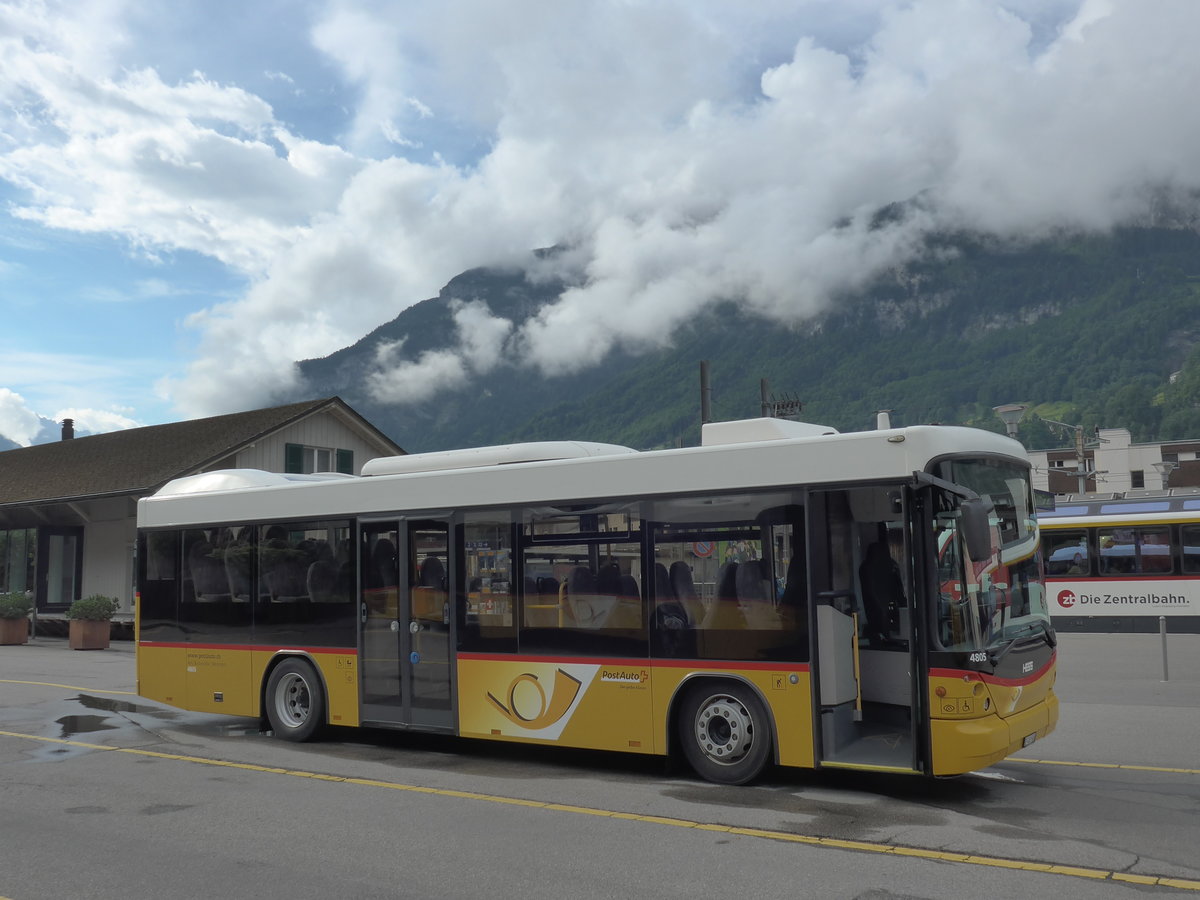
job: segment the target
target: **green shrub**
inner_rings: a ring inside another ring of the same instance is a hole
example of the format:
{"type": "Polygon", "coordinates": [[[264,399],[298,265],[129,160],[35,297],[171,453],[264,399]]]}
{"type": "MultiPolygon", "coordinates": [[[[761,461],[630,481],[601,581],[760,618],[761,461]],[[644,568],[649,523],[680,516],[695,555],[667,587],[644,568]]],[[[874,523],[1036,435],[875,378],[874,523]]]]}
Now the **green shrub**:
{"type": "Polygon", "coordinates": [[[68,609],[66,615],[70,619],[101,621],[111,620],[116,611],[119,601],[115,598],[95,594],[74,601],[68,609]]]}
{"type": "Polygon", "coordinates": [[[0,619],[18,619],[27,617],[32,607],[32,600],[20,591],[11,593],[0,593],[0,619]]]}

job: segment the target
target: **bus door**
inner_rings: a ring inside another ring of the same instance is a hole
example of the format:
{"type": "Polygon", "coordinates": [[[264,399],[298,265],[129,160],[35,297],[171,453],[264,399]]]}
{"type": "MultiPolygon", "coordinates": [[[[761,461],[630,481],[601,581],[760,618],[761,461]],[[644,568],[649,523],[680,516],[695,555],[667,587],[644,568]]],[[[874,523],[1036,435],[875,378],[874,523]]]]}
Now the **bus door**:
{"type": "Polygon", "coordinates": [[[453,728],[449,563],[449,523],[447,518],[401,519],[361,523],[360,655],[362,720],[370,722],[392,723],[431,729],[453,728]]]}
{"type": "Polygon", "coordinates": [[[923,772],[919,724],[921,720],[913,607],[912,567],[908,565],[910,537],[905,526],[905,489],[893,485],[811,493],[809,529],[813,619],[810,631],[815,732],[814,757],[818,766],[923,772]]]}

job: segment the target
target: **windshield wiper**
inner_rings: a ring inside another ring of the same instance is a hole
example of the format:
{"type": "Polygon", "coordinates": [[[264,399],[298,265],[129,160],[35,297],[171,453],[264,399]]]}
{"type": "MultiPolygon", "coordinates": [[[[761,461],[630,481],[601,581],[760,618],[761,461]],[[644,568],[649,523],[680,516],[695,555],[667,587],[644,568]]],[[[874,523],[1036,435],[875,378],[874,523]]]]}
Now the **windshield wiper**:
{"type": "Polygon", "coordinates": [[[1001,648],[988,653],[989,661],[994,668],[1003,659],[1020,640],[1031,635],[1034,627],[1038,627],[1040,631],[1039,636],[1052,648],[1056,648],[1057,640],[1052,630],[1040,622],[1032,622],[1020,627],[1029,629],[1030,635],[1016,635],[1001,648]]]}
{"type": "Polygon", "coordinates": [[[1017,639],[1013,638],[998,651],[989,652],[988,656],[990,664],[995,668],[999,663],[1017,643],[1017,639]]]}
{"type": "Polygon", "coordinates": [[[1040,630],[1040,635],[1047,644],[1053,648],[1057,646],[1057,639],[1053,629],[1044,622],[1036,620],[1027,625],[1031,629],[1037,626],[1040,630]]]}

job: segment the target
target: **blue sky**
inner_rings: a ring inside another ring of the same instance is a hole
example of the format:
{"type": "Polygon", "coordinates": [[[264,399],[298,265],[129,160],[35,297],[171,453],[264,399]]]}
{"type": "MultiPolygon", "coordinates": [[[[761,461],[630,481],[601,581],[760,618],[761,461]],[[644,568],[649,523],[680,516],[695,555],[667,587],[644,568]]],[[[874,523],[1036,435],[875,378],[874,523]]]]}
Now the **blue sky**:
{"type": "Polygon", "coordinates": [[[0,0],[0,435],[27,445],[42,418],[74,417],[82,430],[101,431],[253,408],[298,387],[293,363],[348,345],[473,265],[524,264],[531,249],[558,244],[570,249],[552,264],[579,285],[521,329],[477,304],[457,304],[458,345],[413,359],[401,343],[380,346],[368,387],[381,402],[413,403],[519,357],[550,375],[591,365],[614,346],[652,350],[702,307],[729,298],[785,323],[811,316],[883,269],[904,265],[934,229],[970,228],[1005,239],[1148,220],[1163,197],[1192,210],[1200,193],[1200,117],[1192,93],[1200,78],[1200,4],[1187,0],[765,0],[752,4],[714,0],[427,0],[92,0],[0,0]],[[869,227],[875,209],[905,203],[910,214],[883,229],[869,227]]]}

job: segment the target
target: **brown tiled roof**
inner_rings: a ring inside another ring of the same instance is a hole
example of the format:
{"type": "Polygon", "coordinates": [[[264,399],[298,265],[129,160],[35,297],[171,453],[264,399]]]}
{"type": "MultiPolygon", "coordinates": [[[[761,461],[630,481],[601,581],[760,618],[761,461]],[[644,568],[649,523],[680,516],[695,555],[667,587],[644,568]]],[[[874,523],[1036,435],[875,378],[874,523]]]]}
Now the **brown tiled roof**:
{"type": "Polygon", "coordinates": [[[336,407],[351,416],[384,441],[391,442],[337,397],[220,416],[113,432],[0,452],[0,507],[117,495],[150,493],[171,479],[199,471],[239,449],[319,410],[336,407]]]}

